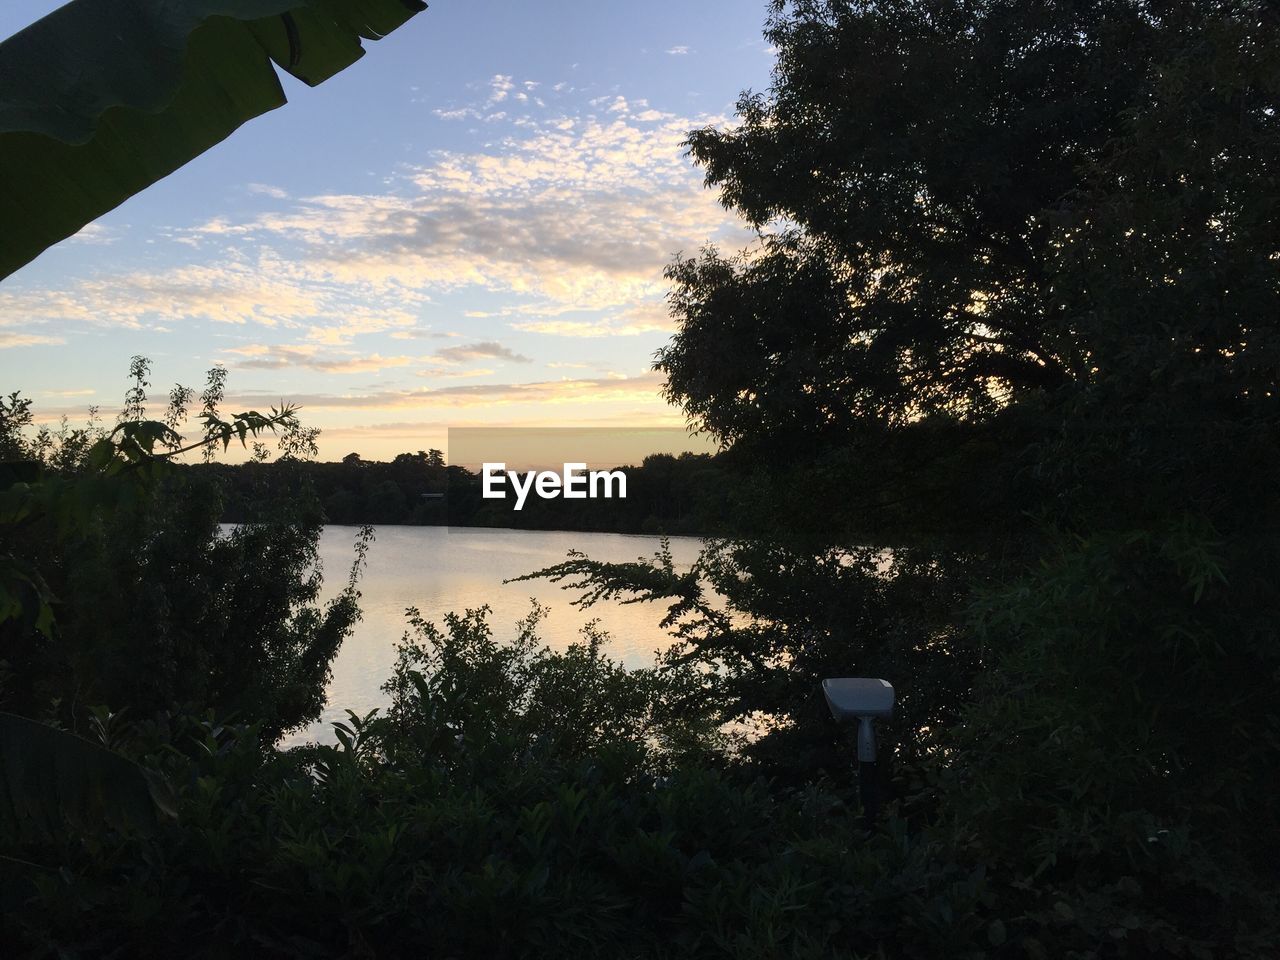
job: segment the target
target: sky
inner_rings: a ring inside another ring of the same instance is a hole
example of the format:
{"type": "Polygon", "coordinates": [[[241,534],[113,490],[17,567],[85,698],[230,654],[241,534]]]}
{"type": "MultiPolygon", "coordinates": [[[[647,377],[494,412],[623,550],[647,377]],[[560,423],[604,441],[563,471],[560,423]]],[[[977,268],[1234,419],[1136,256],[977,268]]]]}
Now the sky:
{"type": "MultiPolygon", "coordinates": [[[[601,0],[433,0],[431,8],[368,49],[365,58],[313,90],[284,75],[289,104],[244,126],[225,141],[0,283],[0,390],[32,397],[38,420],[81,419],[91,404],[110,422],[121,405],[131,356],[151,357],[156,402],[175,381],[198,388],[211,365],[227,367],[229,409],[295,402],[306,425],[320,427],[321,458],[334,460],[353,451],[370,460],[446,444],[447,428],[488,426],[665,427],[683,424],[681,412],[663,402],[652,356],[672,335],[663,270],[676,253],[694,254],[708,242],[730,251],[747,246],[752,236],[704,184],[680,143],[692,128],[729,123],[740,91],[767,88],[773,57],[762,36],[767,0],[651,0],[643,5],[601,0]]],[[[60,4],[12,0],[0,8],[0,36],[8,36],[60,4]]]]}

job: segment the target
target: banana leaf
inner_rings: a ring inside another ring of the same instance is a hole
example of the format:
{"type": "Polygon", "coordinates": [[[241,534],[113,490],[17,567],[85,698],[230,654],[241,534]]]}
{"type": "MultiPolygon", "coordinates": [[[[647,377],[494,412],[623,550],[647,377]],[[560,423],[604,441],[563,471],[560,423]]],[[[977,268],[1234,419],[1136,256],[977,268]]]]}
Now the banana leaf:
{"type": "Polygon", "coordinates": [[[73,830],[100,831],[107,828],[123,831],[150,832],[162,816],[175,816],[166,785],[134,762],[81,737],[17,715],[0,712],[0,854],[8,844],[47,840],[73,830]]]}
{"type": "Polygon", "coordinates": [[[10,274],[53,245],[226,138],[243,123],[286,103],[276,66],[314,87],[363,56],[362,40],[377,40],[427,7],[423,0],[74,0],[0,44],[0,279],[10,274]]]}

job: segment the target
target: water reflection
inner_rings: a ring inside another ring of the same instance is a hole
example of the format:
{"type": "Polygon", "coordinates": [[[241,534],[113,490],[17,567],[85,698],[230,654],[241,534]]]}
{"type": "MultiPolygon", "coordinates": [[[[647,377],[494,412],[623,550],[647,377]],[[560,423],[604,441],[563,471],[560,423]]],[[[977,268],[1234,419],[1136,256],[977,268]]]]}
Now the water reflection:
{"type": "MultiPolygon", "coordinates": [[[[330,721],[344,719],[347,708],[362,713],[386,703],[380,687],[390,674],[395,658],[395,648],[406,629],[405,608],[415,605],[426,619],[442,624],[445,613],[488,605],[493,609],[489,621],[498,639],[513,635],[516,621],[528,614],[532,597],[552,610],[539,627],[543,640],[554,649],[562,649],[577,639],[583,624],[595,618],[612,637],[609,655],[632,667],[649,665],[656,650],[670,643],[657,624],[666,608],[650,604],[602,604],[584,611],[570,605],[576,594],[542,580],[504,585],[502,581],[561,561],[572,548],[583,551],[595,560],[623,562],[651,556],[661,545],[657,537],[590,533],[391,526],[379,528],[361,582],[363,620],[346,641],[334,664],[326,711],[319,724],[284,741],[286,746],[314,738],[332,742],[330,721]]],[[[325,529],[320,546],[326,576],[326,598],[341,589],[351,562],[357,528],[333,526],[325,529]]],[[[686,570],[696,557],[701,542],[694,538],[671,538],[671,550],[678,567],[686,570]]]]}

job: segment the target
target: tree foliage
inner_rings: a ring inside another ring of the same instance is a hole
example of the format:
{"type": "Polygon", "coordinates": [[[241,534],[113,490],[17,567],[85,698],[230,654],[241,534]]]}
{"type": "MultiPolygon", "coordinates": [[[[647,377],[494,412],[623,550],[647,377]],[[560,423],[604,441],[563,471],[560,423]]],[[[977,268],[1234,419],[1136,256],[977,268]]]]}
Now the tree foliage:
{"type": "Polygon", "coordinates": [[[195,391],[175,387],[162,420],[145,419],[149,363],[137,357],[119,424],[110,429],[94,425],[56,437],[46,431],[29,435],[30,404],[16,395],[4,404],[4,449],[28,458],[12,468],[25,474],[0,491],[0,519],[5,529],[0,605],[4,671],[0,697],[7,710],[80,727],[90,705],[130,710],[141,716],[187,703],[258,724],[270,739],[319,717],[330,663],[358,615],[356,578],[370,535],[361,533],[351,579],[322,609],[317,544],[324,515],[306,487],[283,475],[275,489],[260,489],[256,516],[230,530],[221,529],[222,498],[218,488],[172,467],[176,457],[278,430],[285,468],[314,445],[314,432],[301,427],[293,408],[221,415],[224,373],[216,369],[202,394],[198,436],[188,443],[178,432],[195,391]]]}
{"type": "MultiPolygon", "coordinates": [[[[353,452],[337,463],[311,462],[302,467],[321,501],[330,524],[395,524],[699,535],[720,533],[743,526],[732,505],[737,488],[748,480],[750,465],[732,462],[727,456],[651,454],[635,465],[617,465],[627,476],[627,498],[579,500],[528,498],[519,512],[513,509],[514,498],[485,500],[481,475],[457,464],[446,465],[440,450],[398,454],[389,462],[362,459],[353,452]]],[[[252,514],[256,491],[265,478],[281,469],[278,463],[251,462],[191,465],[196,474],[215,477],[225,491],[226,521],[237,522],[252,514]]]]}
{"type": "MultiPolygon", "coordinates": [[[[124,748],[176,782],[179,820],[156,833],[72,833],[56,851],[65,871],[23,889],[28,911],[5,914],[25,945],[90,953],[192,942],[192,931],[216,930],[226,944],[281,955],[377,955],[431,948],[450,955],[1268,958],[1280,933],[1278,779],[1280,614],[1276,331],[1280,310],[1280,222],[1272,160],[1280,154],[1280,21],[1271,3],[779,0],[767,29],[779,59],[771,90],[742,98],[739,125],[693,132],[689,146],[727,205],[761,230],[758,244],[738,256],[709,251],[671,265],[677,336],[656,362],[688,416],[759,467],[742,492],[754,537],[712,543],[689,572],[669,556],[605,565],[578,554],[542,573],[597,601],[662,603],[674,643],[653,671],[625,672],[607,659],[596,636],[560,655],[538,648],[533,617],[503,646],[477,610],[433,626],[415,615],[390,682],[391,712],[338,725],[338,745],[264,756],[255,735],[162,713],[132,727],[124,748]],[[884,731],[890,809],[871,835],[857,828],[845,775],[851,744],[823,713],[818,680],[853,673],[892,679],[901,709],[884,731]]],[[[0,409],[9,424],[30,414],[17,397],[0,409]]]]}
{"type": "MultiPolygon", "coordinates": [[[[738,544],[704,561],[704,572],[738,617],[732,627],[685,636],[689,655],[775,648],[775,660],[730,669],[730,687],[744,708],[775,670],[802,691],[826,675],[885,671],[902,693],[908,725],[922,694],[940,721],[914,730],[927,748],[898,769],[907,780],[934,784],[933,830],[984,862],[1003,886],[1000,942],[1018,940],[1030,956],[1045,948],[1039,923],[1062,919],[1049,954],[1247,952],[1274,915],[1280,824],[1256,802],[1274,791],[1280,721],[1269,686],[1280,673],[1273,546],[1278,537],[1276,323],[1280,313],[1280,222],[1272,158],[1280,155],[1280,17],[1265,3],[945,3],[775,2],[767,36],[779,54],[771,90],[742,96],[737,126],[693,131],[689,148],[726,204],[760,230],[758,243],[736,256],[708,249],[669,268],[678,333],[656,362],[691,422],[768,467],[757,504],[767,545],[738,544]],[[898,563],[789,578],[821,558],[869,551],[889,550],[898,563]],[[920,592],[903,589],[908,570],[929,572],[920,592]],[[1120,904],[1139,887],[1142,907],[1120,904]]],[[[652,575],[575,558],[549,572],[588,590],[685,602],[686,588],[652,591],[652,575]]],[[[806,763],[793,738],[821,727],[797,702],[773,696],[784,722],[754,748],[806,763]]]]}
{"type": "Polygon", "coordinates": [[[7,276],[51,246],[218,143],[245,122],[287,102],[275,68],[316,86],[364,55],[361,40],[378,40],[427,7],[418,0],[73,0],[0,44],[0,277],[7,276]]]}
{"type": "Polygon", "coordinates": [[[1125,354],[1141,338],[1172,355],[1270,348],[1246,335],[1258,327],[1257,298],[1274,296],[1275,198],[1267,162],[1276,147],[1274,13],[1265,3],[939,3],[806,0],[775,4],[767,38],[779,49],[774,88],[740,100],[738,127],[694,131],[688,145],[725,204],[764,232],[758,248],[738,259],[710,252],[672,265],[673,305],[682,327],[658,364],[669,376],[669,394],[720,436],[905,424],[936,413],[967,421],[989,419],[1025,397],[1073,384],[1091,384],[1136,365],[1125,354]],[[700,362],[714,350],[721,363],[700,362]]]}

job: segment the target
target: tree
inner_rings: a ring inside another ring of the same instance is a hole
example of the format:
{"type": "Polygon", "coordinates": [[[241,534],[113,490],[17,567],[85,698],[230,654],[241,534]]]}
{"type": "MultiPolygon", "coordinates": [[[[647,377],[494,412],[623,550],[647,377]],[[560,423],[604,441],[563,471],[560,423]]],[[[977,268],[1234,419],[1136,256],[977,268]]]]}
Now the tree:
{"type": "MultiPolygon", "coordinates": [[[[1077,413],[1109,390],[1115,403],[1141,402],[1145,416],[1177,423],[1166,412],[1201,402],[1180,378],[1215,378],[1227,420],[1269,415],[1277,239],[1275,190],[1264,160],[1276,149],[1276,12],[1265,3],[872,3],[807,0],[776,4],[768,35],[780,52],[773,91],[742,97],[737,128],[695,130],[689,147],[725,203],[765,232],[756,250],[733,258],[710,251],[672,264],[672,306],[681,328],[658,362],[670,395],[699,424],[729,442],[755,440],[790,452],[854,440],[871,460],[851,494],[873,505],[877,474],[939,531],[955,523],[957,501],[984,521],[964,529],[965,537],[1021,538],[1002,520],[1011,513],[1061,509],[1065,483],[1054,477],[1087,447],[1074,436],[1048,465],[1050,439],[1066,423],[1127,429],[1128,420],[1077,413]],[[926,468],[951,458],[946,477],[926,468]],[[1018,459],[1036,443],[1038,462],[1018,459]]],[[[1117,461],[1105,453],[1095,465],[1109,475],[1098,487],[1118,493],[1117,461]]],[[[1220,454],[1223,435],[1209,426],[1198,439],[1220,454]]],[[[1097,494],[1086,482],[1074,507],[1097,494]]],[[[1127,465],[1131,479],[1152,464],[1127,465]]]]}
{"type": "Polygon", "coordinates": [[[423,0],[191,0],[178,1],[74,0],[0,44],[0,278],[8,275],[46,249],[218,143],[245,122],[286,103],[276,66],[314,87],[364,55],[361,40],[378,40],[427,7],[423,0]]]}
{"type": "Polygon", "coordinates": [[[53,719],[75,729],[87,722],[86,708],[99,705],[143,717],[187,704],[257,725],[267,742],[320,716],[331,661],[358,616],[356,580],[369,539],[367,531],[359,535],[354,568],[345,589],[322,608],[317,602],[321,584],[317,548],[323,515],[302,473],[277,473],[276,489],[258,488],[254,513],[232,531],[221,531],[222,495],[216,483],[173,468],[171,461],[182,454],[279,430],[284,468],[313,440],[291,408],[221,417],[223,370],[214,370],[202,395],[199,438],[187,444],[177,432],[193,391],[175,387],[164,420],[144,419],[149,362],[136,357],[124,418],[111,432],[99,428],[77,463],[58,466],[66,458],[23,435],[29,409],[21,398],[6,404],[0,446],[22,451],[30,468],[0,489],[0,527],[4,534],[0,565],[0,637],[4,637],[0,707],[26,716],[53,719]]]}
{"type": "MultiPolygon", "coordinates": [[[[933,834],[990,871],[1006,918],[1067,915],[1050,954],[1091,951],[1107,936],[1144,955],[1172,954],[1206,942],[1247,953],[1232,900],[1248,899],[1250,916],[1274,919],[1280,819],[1255,801],[1276,791],[1278,713],[1269,681],[1280,672],[1280,569],[1268,558],[1280,536],[1280,330],[1280,200],[1271,159],[1280,155],[1280,11],[1266,2],[967,3],[908,0],[778,0],[765,35],[779,53],[771,90],[741,97],[736,126],[693,131],[688,146],[724,203],[761,232],[758,244],[735,256],[709,249],[669,267],[678,332],[656,362],[691,422],[762,466],[755,505],[781,521],[764,529],[775,545],[730,544],[703,561],[737,618],[728,626],[704,615],[683,637],[686,653],[720,667],[742,708],[767,695],[786,735],[822,729],[799,695],[828,671],[894,667],[914,725],[926,760],[898,770],[900,783],[936,780],[933,834]],[[895,568],[876,570],[864,548],[890,548],[895,568]],[[1129,927],[1107,924],[1122,909],[1129,927]]],[[[706,600],[684,578],[577,559],[549,571],[599,595],[672,599],[671,613],[691,617],[706,600]]]]}

